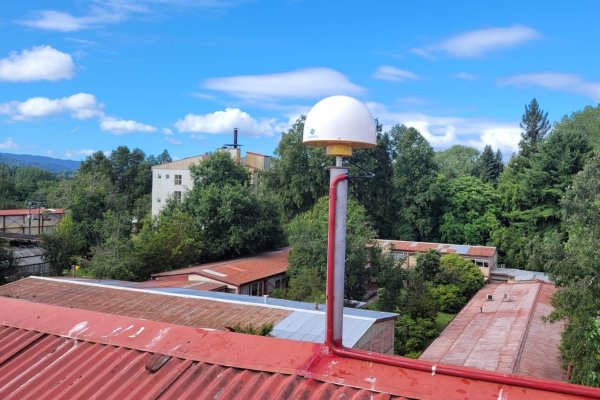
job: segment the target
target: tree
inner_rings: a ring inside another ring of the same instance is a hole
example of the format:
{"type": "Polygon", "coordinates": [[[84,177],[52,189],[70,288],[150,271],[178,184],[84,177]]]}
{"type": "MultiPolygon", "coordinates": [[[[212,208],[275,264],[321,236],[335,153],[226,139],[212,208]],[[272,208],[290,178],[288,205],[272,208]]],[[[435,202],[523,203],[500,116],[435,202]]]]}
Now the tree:
{"type": "Polygon", "coordinates": [[[440,261],[441,255],[438,251],[434,250],[429,250],[424,253],[419,253],[416,260],[415,273],[418,274],[424,281],[432,281],[436,275],[440,272],[440,261]]]}
{"type": "Polygon", "coordinates": [[[74,257],[81,254],[86,244],[84,238],[77,230],[76,225],[70,213],[67,213],[58,224],[52,234],[43,236],[42,246],[45,250],[44,259],[55,272],[61,273],[63,269],[68,269],[72,264],[74,257]]]}
{"type": "Polygon", "coordinates": [[[461,296],[468,301],[475,293],[483,287],[485,283],[483,274],[479,269],[471,260],[464,259],[454,252],[441,257],[440,262],[440,272],[436,278],[436,283],[446,285],[453,284],[459,288],[461,296]]]}
{"type": "MultiPolygon", "coordinates": [[[[352,162],[376,175],[371,179],[361,181],[356,184],[350,185],[349,189],[351,194],[365,208],[371,219],[379,237],[388,238],[393,237],[394,224],[396,219],[396,209],[395,204],[396,194],[393,184],[393,162],[392,158],[393,146],[389,133],[381,133],[381,125],[377,123],[377,146],[371,149],[357,150],[353,153],[352,162]]],[[[364,171],[351,166],[350,173],[354,175],[365,175],[364,171]]]]}
{"type": "Polygon", "coordinates": [[[439,168],[439,170],[447,179],[452,179],[464,176],[471,176],[478,175],[478,161],[481,153],[476,149],[468,146],[460,145],[454,145],[449,148],[435,153],[435,161],[439,168]]]}
{"type": "Polygon", "coordinates": [[[9,250],[5,249],[4,247],[0,246],[0,284],[3,284],[7,282],[7,278],[13,276],[17,270],[18,264],[17,260],[14,257],[13,253],[9,250]]]}
{"type": "Polygon", "coordinates": [[[272,162],[271,170],[264,171],[261,177],[261,190],[276,193],[277,205],[284,222],[288,222],[295,216],[310,209],[317,200],[328,193],[329,173],[326,166],[331,165],[331,158],[327,157],[324,148],[307,146],[302,143],[305,116],[300,116],[289,130],[283,134],[275,152],[276,156],[272,162]]]}
{"type": "Polygon", "coordinates": [[[598,276],[600,272],[600,249],[597,244],[600,232],[600,157],[597,153],[586,164],[584,168],[575,178],[572,185],[567,191],[563,201],[564,209],[564,222],[568,235],[564,254],[559,252],[550,267],[550,273],[559,288],[553,299],[554,310],[550,317],[551,321],[566,320],[566,328],[562,338],[561,351],[564,361],[573,365],[572,381],[575,383],[600,387],[600,361],[598,357],[600,345],[600,280],[598,276]]]}
{"type": "Polygon", "coordinates": [[[425,138],[415,128],[408,128],[403,125],[395,125],[389,133],[394,143],[397,156],[394,162],[394,178],[393,182],[397,195],[396,207],[398,211],[398,215],[394,230],[395,238],[405,240],[433,241],[438,239],[438,233],[441,204],[441,193],[437,177],[437,166],[434,160],[434,151],[425,138]]]}
{"type": "Polygon", "coordinates": [[[446,243],[473,244],[485,245],[490,241],[491,235],[499,226],[498,217],[500,213],[499,198],[491,185],[473,177],[466,176],[449,181],[444,189],[444,196],[446,200],[440,230],[442,241],[446,243]]]}
{"type": "Polygon", "coordinates": [[[538,152],[538,144],[543,141],[550,129],[550,124],[547,118],[547,113],[540,109],[537,101],[534,97],[529,105],[525,105],[525,113],[523,114],[520,126],[523,131],[521,134],[521,140],[519,143],[520,155],[529,158],[538,152]]]}
{"type": "Polygon", "coordinates": [[[194,183],[194,188],[202,189],[213,185],[217,187],[222,187],[226,185],[233,185],[238,184],[244,186],[249,185],[249,175],[247,171],[243,166],[236,164],[228,153],[224,151],[216,151],[196,165],[191,165],[190,170],[194,183]]]}
{"type": "Polygon", "coordinates": [[[483,150],[478,161],[478,167],[479,177],[483,182],[490,183],[495,186],[500,175],[503,169],[502,155],[499,149],[495,154],[490,145],[486,145],[483,150]]]}
{"type": "MultiPolygon", "coordinates": [[[[326,279],[327,255],[328,214],[329,202],[328,197],[323,197],[308,211],[297,216],[286,226],[289,244],[292,248],[289,259],[290,290],[297,290],[295,287],[296,283],[303,285],[301,280],[296,281],[293,279],[301,275],[312,276],[317,275],[323,283],[326,279]],[[305,272],[308,270],[314,271],[311,273],[305,272]]],[[[368,267],[368,252],[366,245],[375,234],[364,208],[354,200],[350,198],[348,202],[347,219],[345,298],[353,300],[362,300],[366,292],[366,287],[369,275],[368,267]]]]}

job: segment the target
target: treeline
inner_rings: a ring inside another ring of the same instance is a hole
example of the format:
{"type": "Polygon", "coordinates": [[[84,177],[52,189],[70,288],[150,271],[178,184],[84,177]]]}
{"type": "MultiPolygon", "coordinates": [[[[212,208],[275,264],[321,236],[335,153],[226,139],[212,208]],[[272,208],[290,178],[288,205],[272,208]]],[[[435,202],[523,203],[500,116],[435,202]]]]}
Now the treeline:
{"type": "Polygon", "coordinates": [[[59,179],[64,178],[64,175],[57,175],[46,170],[35,167],[11,166],[4,164],[0,164],[0,209],[10,209],[27,208],[28,204],[32,202],[46,202],[49,192],[59,179]]]}

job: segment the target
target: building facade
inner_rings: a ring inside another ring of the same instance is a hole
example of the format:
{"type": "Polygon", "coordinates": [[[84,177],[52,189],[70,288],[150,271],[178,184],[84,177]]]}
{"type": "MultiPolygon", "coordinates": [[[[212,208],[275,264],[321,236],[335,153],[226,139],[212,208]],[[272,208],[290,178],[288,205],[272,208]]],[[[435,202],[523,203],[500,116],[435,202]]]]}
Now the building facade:
{"type": "Polygon", "coordinates": [[[496,247],[433,243],[423,242],[417,242],[394,240],[382,240],[378,239],[373,241],[385,251],[392,254],[395,259],[402,260],[402,266],[406,268],[413,268],[416,264],[416,258],[418,254],[423,253],[429,250],[435,250],[441,253],[442,255],[455,253],[465,259],[470,260],[478,266],[487,281],[490,277],[491,271],[497,268],[498,253],[496,247]]]}

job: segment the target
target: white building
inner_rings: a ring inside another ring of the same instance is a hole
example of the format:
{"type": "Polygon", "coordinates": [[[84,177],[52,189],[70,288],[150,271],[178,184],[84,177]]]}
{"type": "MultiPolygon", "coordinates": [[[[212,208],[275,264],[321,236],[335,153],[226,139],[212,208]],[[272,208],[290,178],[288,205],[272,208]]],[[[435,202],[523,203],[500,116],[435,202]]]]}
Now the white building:
{"type": "Polygon", "coordinates": [[[181,200],[185,193],[192,189],[193,185],[193,180],[189,168],[193,165],[197,164],[208,155],[201,155],[183,159],[176,161],[155,166],[152,167],[152,216],[158,215],[165,205],[167,200],[170,198],[181,200]]]}
{"type": "MultiPolygon", "coordinates": [[[[152,167],[152,216],[157,216],[162,210],[166,204],[167,199],[172,198],[180,201],[193,186],[193,180],[189,168],[210,156],[205,154],[155,166],[152,167]]],[[[258,172],[270,168],[270,157],[259,153],[247,152],[245,158],[241,157],[239,148],[221,149],[221,151],[228,151],[235,162],[243,165],[248,169],[251,179],[251,184],[256,185],[258,177],[258,172]]]]}

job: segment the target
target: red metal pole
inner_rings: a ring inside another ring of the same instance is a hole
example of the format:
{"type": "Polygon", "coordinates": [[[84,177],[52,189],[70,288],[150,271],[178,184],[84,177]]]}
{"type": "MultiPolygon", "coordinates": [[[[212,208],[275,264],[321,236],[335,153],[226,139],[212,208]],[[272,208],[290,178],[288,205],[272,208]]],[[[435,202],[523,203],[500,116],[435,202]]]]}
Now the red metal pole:
{"type": "Polygon", "coordinates": [[[480,370],[463,367],[446,365],[440,365],[425,361],[411,359],[399,356],[391,356],[353,349],[347,349],[340,343],[334,343],[333,306],[333,288],[335,241],[335,214],[337,195],[337,184],[349,177],[345,174],[336,176],[331,182],[330,189],[328,239],[328,246],[326,316],[326,332],[325,345],[334,355],[370,362],[444,375],[476,380],[481,380],[500,384],[593,398],[600,399],[600,389],[561,382],[480,370]]]}

